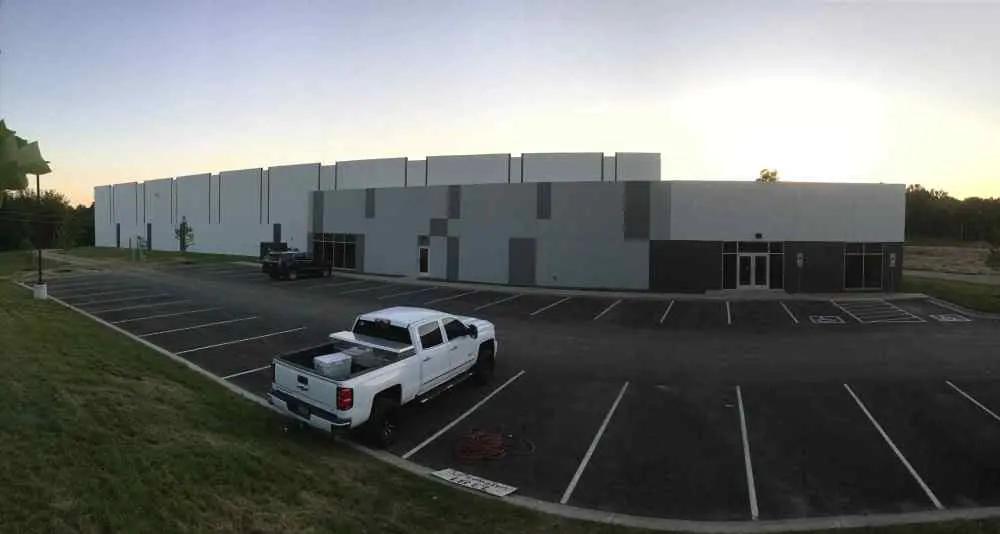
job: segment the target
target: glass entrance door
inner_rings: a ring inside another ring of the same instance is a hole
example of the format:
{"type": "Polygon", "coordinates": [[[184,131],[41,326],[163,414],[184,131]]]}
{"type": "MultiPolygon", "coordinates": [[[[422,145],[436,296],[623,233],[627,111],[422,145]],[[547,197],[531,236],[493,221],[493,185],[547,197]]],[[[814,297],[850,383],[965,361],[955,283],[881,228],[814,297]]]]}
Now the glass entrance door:
{"type": "Polygon", "coordinates": [[[737,281],[737,288],[742,289],[767,289],[769,286],[769,258],[767,254],[740,254],[738,258],[737,281]]]}

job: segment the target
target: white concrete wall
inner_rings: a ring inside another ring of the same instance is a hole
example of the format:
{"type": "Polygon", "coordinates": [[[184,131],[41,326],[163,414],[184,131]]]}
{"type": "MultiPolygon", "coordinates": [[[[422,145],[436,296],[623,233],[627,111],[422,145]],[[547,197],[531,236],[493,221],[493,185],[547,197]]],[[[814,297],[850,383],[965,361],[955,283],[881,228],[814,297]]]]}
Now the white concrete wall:
{"type": "Polygon", "coordinates": [[[332,190],[336,189],[336,185],[337,165],[322,165],[320,171],[320,190],[332,190]]]}
{"type": "Polygon", "coordinates": [[[221,194],[220,189],[221,183],[219,174],[210,174],[210,196],[209,200],[210,216],[209,223],[214,225],[220,223],[221,194]]]}
{"type": "Polygon", "coordinates": [[[427,186],[426,165],[426,160],[407,160],[406,177],[406,183],[407,187],[416,186],[427,186]]]}
{"type": "Polygon", "coordinates": [[[476,184],[499,183],[508,183],[508,170],[509,154],[486,154],[484,155],[435,156],[427,157],[427,186],[476,184]]]}
{"type": "Polygon", "coordinates": [[[407,158],[388,158],[386,159],[378,159],[343,161],[337,161],[337,190],[395,187],[402,187],[406,185],[405,179],[407,158]]]}
{"type": "Polygon", "coordinates": [[[530,153],[522,155],[523,175],[523,182],[583,182],[602,181],[603,153],[530,153]]]}
{"type": "Polygon", "coordinates": [[[139,219],[140,211],[139,206],[141,201],[139,197],[140,188],[138,183],[131,182],[122,184],[117,184],[113,187],[114,205],[114,217],[113,222],[120,225],[121,247],[128,247],[130,242],[135,246],[137,236],[145,237],[145,222],[139,219]]]}
{"type": "Polygon", "coordinates": [[[778,182],[774,185],[751,182],[696,182],[674,181],[670,187],[670,238],[676,240],[753,240],[758,232],[765,241],[831,241],[902,242],[904,238],[905,210],[905,185],[778,182]]]}
{"type": "MultiPolygon", "coordinates": [[[[309,201],[311,192],[320,189],[320,163],[305,164],[274,167],[269,168],[269,202],[270,222],[282,224],[282,240],[291,247],[309,251],[310,245],[308,241],[309,201]]],[[[340,173],[343,169],[338,166],[338,181],[341,177],[340,173]]]]}
{"type": "Polygon", "coordinates": [[[520,156],[514,157],[510,158],[509,175],[508,179],[509,183],[523,183],[522,174],[523,170],[522,165],[522,159],[520,156]]]}
{"type": "Polygon", "coordinates": [[[259,251],[259,242],[270,239],[270,226],[260,222],[262,200],[265,193],[262,189],[262,168],[232,171],[224,171],[220,173],[220,224],[216,225],[219,229],[211,228],[213,234],[208,237],[213,248],[218,252],[245,255],[257,255],[259,251]]]}
{"type": "Polygon", "coordinates": [[[210,173],[178,177],[175,181],[176,212],[174,226],[178,227],[185,218],[193,234],[193,245],[188,249],[194,252],[214,252],[217,245],[216,231],[213,231],[210,221],[210,173]]]}
{"type": "Polygon", "coordinates": [[[173,233],[173,217],[172,178],[153,180],[144,182],[145,190],[145,221],[152,226],[151,247],[155,250],[178,250],[178,245],[173,233]]]}
{"type": "Polygon", "coordinates": [[[617,181],[660,181],[661,177],[661,161],[659,153],[616,153],[615,158],[617,169],[617,181]]]}
{"type": "Polygon", "coordinates": [[[99,186],[94,188],[95,208],[94,206],[95,246],[110,247],[115,246],[115,229],[112,218],[112,186],[99,186]]]}

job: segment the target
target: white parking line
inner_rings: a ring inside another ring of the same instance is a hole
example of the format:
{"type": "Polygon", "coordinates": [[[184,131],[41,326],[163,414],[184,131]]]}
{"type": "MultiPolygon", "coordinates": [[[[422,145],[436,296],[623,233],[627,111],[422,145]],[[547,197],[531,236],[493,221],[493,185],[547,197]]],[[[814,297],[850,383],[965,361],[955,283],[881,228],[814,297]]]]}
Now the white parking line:
{"type": "Polygon", "coordinates": [[[218,310],[223,309],[220,307],[211,307],[209,308],[203,308],[179,312],[168,313],[132,318],[109,322],[109,324],[115,325],[137,321],[172,317],[218,310]]]}
{"type": "Polygon", "coordinates": [[[727,320],[727,324],[731,326],[732,325],[732,321],[731,306],[729,301],[725,301],[725,305],[727,320]]]}
{"type": "Polygon", "coordinates": [[[502,390],[526,373],[526,371],[522,370],[499,386],[486,396],[462,414],[425,440],[401,456],[404,460],[409,458],[462,421],[474,412],[502,390]]]}
{"type": "Polygon", "coordinates": [[[80,306],[101,305],[106,304],[146,298],[157,298],[171,295],[167,293],[155,293],[153,294],[147,294],[103,300],[88,300],[76,303],[73,305],[80,306]]]}
{"type": "Polygon", "coordinates": [[[610,311],[622,301],[620,298],[612,303],[594,317],[591,321],[596,321],[610,311]]]}
{"type": "Polygon", "coordinates": [[[864,322],[848,310],[836,302],[835,300],[831,299],[829,302],[834,306],[841,310],[851,317],[859,323],[864,323],[864,322]]]}
{"type": "Polygon", "coordinates": [[[469,291],[446,297],[440,298],[425,302],[424,304],[432,304],[446,301],[477,293],[480,291],[474,289],[473,291],[469,291]]]}
{"type": "Polygon", "coordinates": [[[674,300],[671,300],[661,316],[659,322],[659,324],[663,324],[674,304],[674,300]]]}
{"type": "Polygon", "coordinates": [[[343,295],[375,290],[389,286],[391,284],[382,284],[374,286],[359,288],[338,293],[338,295],[343,295]]]}
{"type": "Polygon", "coordinates": [[[239,372],[225,376],[221,377],[224,380],[228,380],[237,377],[258,372],[264,370],[271,368],[273,364],[268,364],[268,365],[260,367],[239,372]]]}
{"type": "Polygon", "coordinates": [[[99,287],[106,288],[113,288],[119,286],[119,282],[112,280],[93,280],[82,283],[78,283],[61,285],[53,282],[51,289],[53,291],[76,290],[99,287]]]}
{"type": "Polygon", "coordinates": [[[593,439],[582,460],[560,500],[560,504],[566,504],[569,500],[585,469],[619,404],[623,396],[629,385],[629,382],[625,382],[599,428],[593,439]]]}
{"type": "Polygon", "coordinates": [[[93,310],[88,310],[89,313],[93,314],[97,314],[115,312],[123,311],[156,307],[181,303],[189,302],[191,299],[178,299],[180,300],[167,301],[156,303],[150,303],[109,309],[93,310]]]}
{"type": "Polygon", "coordinates": [[[757,520],[759,516],[759,511],[749,443],[747,426],[744,408],[740,386],[736,386],[742,441],[744,452],[745,468],[748,491],[751,516],[752,520],[757,520]]]}
{"type": "Polygon", "coordinates": [[[297,328],[274,332],[257,336],[224,342],[175,352],[174,354],[179,355],[199,351],[225,346],[245,342],[251,341],[284,334],[305,330],[306,326],[297,328]]]}
{"type": "Polygon", "coordinates": [[[849,385],[845,383],[844,387],[862,410],[876,429],[923,490],[935,507],[941,511],[945,508],[923,480],[890,438],[849,385]]]}
{"type": "Polygon", "coordinates": [[[534,316],[539,314],[558,305],[571,299],[571,297],[565,297],[555,302],[538,309],[528,315],[534,316]]]}
{"type": "Polygon", "coordinates": [[[799,324],[799,320],[797,318],[793,313],[787,306],[783,301],[779,301],[779,303],[793,321],[795,324],[799,324]]]}
{"type": "Polygon", "coordinates": [[[953,389],[972,403],[981,409],[986,413],[999,422],[1000,422],[1000,418],[997,414],[974,398],[970,395],[949,381],[945,381],[947,385],[953,389]]]}
{"type": "Polygon", "coordinates": [[[72,294],[72,291],[68,294],[61,294],[59,298],[68,299],[87,298],[132,292],[148,290],[145,288],[133,288],[131,289],[120,289],[109,291],[102,291],[77,294],[72,294]]]}
{"type": "Polygon", "coordinates": [[[139,337],[147,337],[171,333],[191,330],[228,324],[250,320],[256,319],[258,316],[249,316],[235,319],[206,323],[185,327],[152,332],[139,335],[139,337]]]}
{"type": "Polygon", "coordinates": [[[440,289],[436,286],[432,286],[425,288],[386,295],[381,296],[376,298],[379,300],[382,300],[420,293],[440,289]]]}
{"type": "Polygon", "coordinates": [[[341,287],[350,285],[354,285],[368,282],[368,280],[355,280],[351,281],[333,282],[325,284],[321,284],[320,287],[341,287]]]}
{"type": "Polygon", "coordinates": [[[474,311],[478,311],[492,306],[513,300],[519,298],[522,294],[516,294],[511,296],[502,298],[480,306],[474,308],[474,311]]]}

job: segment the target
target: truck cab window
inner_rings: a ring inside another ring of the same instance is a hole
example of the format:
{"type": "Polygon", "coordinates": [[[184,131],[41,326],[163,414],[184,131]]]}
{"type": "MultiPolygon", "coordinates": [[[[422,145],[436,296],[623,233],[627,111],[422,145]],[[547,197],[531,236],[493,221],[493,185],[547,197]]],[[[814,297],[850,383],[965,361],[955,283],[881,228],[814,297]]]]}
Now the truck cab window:
{"type": "Polygon", "coordinates": [[[444,325],[445,332],[449,341],[459,338],[468,334],[466,327],[456,319],[446,319],[444,325]]]}
{"type": "Polygon", "coordinates": [[[443,339],[439,325],[437,321],[425,324],[418,327],[418,334],[420,337],[421,345],[424,350],[434,347],[443,343],[443,339]]]}

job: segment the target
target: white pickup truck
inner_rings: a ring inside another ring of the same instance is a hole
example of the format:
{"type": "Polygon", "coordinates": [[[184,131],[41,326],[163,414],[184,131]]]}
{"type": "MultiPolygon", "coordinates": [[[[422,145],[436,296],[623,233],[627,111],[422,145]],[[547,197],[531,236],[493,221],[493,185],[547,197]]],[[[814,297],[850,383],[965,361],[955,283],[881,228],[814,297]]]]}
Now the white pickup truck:
{"type": "Polygon", "coordinates": [[[329,343],[279,356],[273,362],[274,373],[269,402],[285,414],[319,429],[330,432],[360,427],[366,441],[373,446],[384,447],[391,443],[396,433],[398,407],[411,402],[426,400],[468,378],[484,384],[492,378],[498,346],[493,323],[483,320],[458,316],[424,308],[394,307],[364,314],[357,317],[351,330],[331,334],[329,343]]]}

